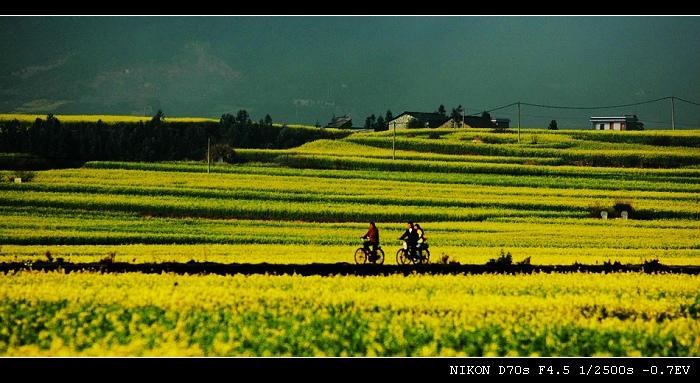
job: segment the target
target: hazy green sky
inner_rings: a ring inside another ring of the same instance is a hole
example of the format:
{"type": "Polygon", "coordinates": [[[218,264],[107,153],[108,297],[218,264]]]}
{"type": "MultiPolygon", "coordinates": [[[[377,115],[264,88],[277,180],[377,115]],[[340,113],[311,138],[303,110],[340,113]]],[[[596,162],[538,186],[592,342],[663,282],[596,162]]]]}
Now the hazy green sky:
{"type": "MultiPolygon", "coordinates": [[[[0,113],[18,108],[8,96],[30,103],[32,97],[55,100],[77,97],[64,88],[79,90],[74,84],[79,83],[93,105],[102,104],[133,109],[142,103],[152,103],[168,116],[197,115],[212,117],[246,108],[255,121],[269,113],[275,122],[325,124],[334,116],[348,114],[359,127],[370,114],[383,115],[389,109],[395,116],[405,111],[434,112],[442,104],[448,111],[462,104],[469,115],[490,109],[493,116],[510,118],[515,127],[519,113],[514,103],[520,102],[520,125],[544,127],[554,118],[560,127],[588,127],[590,116],[637,114],[647,128],[671,126],[671,95],[691,103],[675,100],[676,128],[700,127],[700,16],[422,16],[225,16],[107,17],[87,16],[79,17],[0,17],[0,113]],[[66,81],[66,87],[50,86],[42,92],[36,84],[32,96],[19,92],[41,73],[43,81],[66,81]],[[622,108],[577,109],[615,106],[630,105],[622,108]],[[132,100],[128,97],[140,92],[141,99],[132,100]]],[[[76,109],[87,98],[69,104],[76,109]]]]}

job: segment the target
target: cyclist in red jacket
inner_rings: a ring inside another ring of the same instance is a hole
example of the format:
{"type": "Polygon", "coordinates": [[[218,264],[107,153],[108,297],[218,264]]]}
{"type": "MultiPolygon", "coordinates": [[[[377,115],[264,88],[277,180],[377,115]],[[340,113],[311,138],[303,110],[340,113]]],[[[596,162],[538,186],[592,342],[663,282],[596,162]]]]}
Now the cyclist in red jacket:
{"type": "Polygon", "coordinates": [[[377,249],[379,245],[380,240],[379,239],[379,231],[374,222],[370,222],[368,231],[365,235],[360,238],[365,240],[364,245],[365,251],[369,250],[370,245],[372,247],[372,251],[369,260],[373,261],[377,259],[377,249]]]}

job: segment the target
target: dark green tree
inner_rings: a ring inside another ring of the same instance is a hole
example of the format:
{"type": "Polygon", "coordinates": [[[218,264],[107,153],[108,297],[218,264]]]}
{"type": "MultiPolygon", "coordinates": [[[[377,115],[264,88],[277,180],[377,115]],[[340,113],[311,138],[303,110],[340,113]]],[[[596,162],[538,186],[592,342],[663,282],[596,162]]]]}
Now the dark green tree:
{"type": "Polygon", "coordinates": [[[369,130],[370,129],[374,129],[376,122],[376,117],[373,113],[372,115],[368,116],[365,121],[364,128],[369,130]]]}
{"type": "Polygon", "coordinates": [[[386,130],[385,128],[387,124],[385,121],[383,116],[379,116],[376,121],[376,122],[373,127],[374,131],[379,131],[386,130]]]}
{"type": "Polygon", "coordinates": [[[388,130],[389,128],[388,126],[389,122],[393,120],[394,118],[393,114],[392,114],[391,110],[387,110],[385,114],[385,124],[386,122],[387,126],[380,130],[388,130]]]}
{"type": "MultiPolygon", "coordinates": [[[[444,106],[444,105],[441,104],[438,109],[436,113],[440,114],[444,116],[446,116],[446,110],[444,106]]],[[[461,105],[460,106],[461,108],[461,105]]]]}
{"type": "Polygon", "coordinates": [[[210,150],[210,158],[213,162],[234,163],[236,160],[236,153],[234,149],[230,145],[226,143],[219,143],[212,146],[210,150]]]}
{"type": "Polygon", "coordinates": [[[548,127],[549,130],[558,130],[558,128],[556,120],[551,120],[548,127]]]}
{"type": "Polygon", "coordinates": [[[389,122],[394,119],[393,115],[391,110],[386,110],[385,116],[381,116],[377,117],[374,113],[365,119],[364,128],[369,129],[376,131],[384,131],[389,129],[389,122]]]}
{"type": "Polygon", "coordinates": [[[277,148],[281,149],[285,149],[294,147],[298,145],[297,138],[295,134],[295,130],[291,129],[285,123],[280,130],[276,139],[276,144],[277,148]]]}
{"type": "Polygon", "coordinates": [[[16,119],[11,120],[13,121],[4,122],[0,129],[0,152],[13,153],[21,153],[26,152],[22,141],[24,141],[20,122],[16,119]]]}
{"type": "Polygon", "coordinates": [[[425,125],[425,123],[419,119],[414,117],[408,121],[406,128],[409,129],[414,129],[423,128],[425,125]]]}
{"type": "Polygon", "coordinates": [[[453,121],[457,122],[461,122],[463,117],[464,109],[460,104],[457,108],[453,108],[450,117],[453,121]]]}
{"type": "Polygon", "coordinates": [[[634,115],[633,116],[633,121],[630,123],[628,125],[626,129],[629,130],[644,130],[643,122],[642,124],[638,119],[636,114],[634,115]]]}
{"type": "Polygon", "coordinates": [[[152,126],[156,126],[161,127],[165,120],[165,116],[162,110],[158,110],[156,114],[151,120],[152,126]]]}
{"type": "Polygon", "coordinates": [[[245,109],[242,109],[237,112],[236,119],[235,118],[236,123],[241,125],[241,126],[250,124],[251,123],[251,119],[249,114],[248,113],[245,109]]]}
{"type": "Polygon", "coordinates": [[[263,124],[271,126],[273,122],[272,117],[268,114],[267,114],[262,122],[263,124]]]}
{"type": "Polygon", "coordinates": [[[37,118],[31,128],[30,137],[30,153],[49,158],[54,157],[54,152],[55,148],[54,143],[55,137],[59,132],[61,125],[60,121],[52,114],[48,114],[46,120],[42,120],[41,118],[37,118]]]}
{"type": "Polygon", "coordinates": [[[253,124],[247,111],[242,109],[237,114],[235,117],[230,114],[223,114],[220,120],[221,130],[221,141],[230,145],[235,148],[251,148],[254,142],[253,135],[253,124]]]}

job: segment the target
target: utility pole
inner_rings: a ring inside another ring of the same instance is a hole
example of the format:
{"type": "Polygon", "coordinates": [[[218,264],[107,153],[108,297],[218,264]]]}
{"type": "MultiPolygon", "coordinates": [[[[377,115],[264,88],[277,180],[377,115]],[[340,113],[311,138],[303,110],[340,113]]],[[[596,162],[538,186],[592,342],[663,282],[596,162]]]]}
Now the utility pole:
{"type": "Polygon", "coordinates": [[[671,108],[672,114],[671,118],[672,126],[672,130],[675,130],[675,117],[674,119],[675,114],[674,101],[674,96],[671,96],[671,108]]]}
{"type": "Polygon", "coordinates": [[[520,142],[520,102],[517,103],[518,109],[518,142],[520,142]]]}
{"type": "Polygon", "coordinates": [[[396,123],[394,120],[393,125],[393,146],[392,144],[393,150],[393,160],[395,160],[395,153],[396,135],[396,123]]]}

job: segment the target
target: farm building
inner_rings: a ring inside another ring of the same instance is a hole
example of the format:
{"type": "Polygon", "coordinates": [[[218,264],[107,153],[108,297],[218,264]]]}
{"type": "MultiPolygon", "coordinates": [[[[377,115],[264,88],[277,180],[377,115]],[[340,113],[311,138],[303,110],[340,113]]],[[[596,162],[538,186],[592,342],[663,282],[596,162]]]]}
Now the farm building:
{"type": "Polygon", "coordinates": [[[345,116],[342,116],[338,117],[334,117],[331,122],[329,122],[326,126],[326,127],[331,128],[352,128],[352,118],[345,116]]]}
{"type": "Polygon", "coordinates": [[[388,122],[388,127],[391,129],[395,127],[397,129],[404,129],[409,127],[422,127],[437,128],[442,126],[449,121],[448,117],[442,114],[438,113],[412,112],[407,111],[400,114],[388,122]]]}
{"type": "Polygon", "coordinates": [[[509,128],[510,120],[511,119],[505,118],[500,118],[492,117],[491,120],[494,123],[500,128],[509,128]]]}
{"type": "Polygon", "coordinates": [[[417,128],[421,127],[436,128],[450,127],[455,128],[461,127],[484,128],[496,128],[497,124],[491,120],[478,116],[462,116],[457,122],[449,117],[439,113],[413,112],[406,111],[400,114],[388,122],[388,128],[404,129],[410,127],[417,128]]]}
{"type": "Polygon", "coordinates": [[[593,130],[614,130],[618,131],[631,130],[644,130],[642,121],[639,121],[636,115],[623,115],[625,116],[611,117],[590,117],[591,125],[593,130]]]}
{"type": "Polygon", "coordinates": [[[462,121],[456,121],[455,127],[470,128],[497,128],[498,126],[493,120],[492,118],[486,118],[479,116],[462,116],[462,121]]]}

